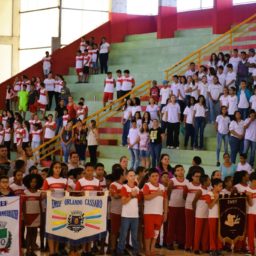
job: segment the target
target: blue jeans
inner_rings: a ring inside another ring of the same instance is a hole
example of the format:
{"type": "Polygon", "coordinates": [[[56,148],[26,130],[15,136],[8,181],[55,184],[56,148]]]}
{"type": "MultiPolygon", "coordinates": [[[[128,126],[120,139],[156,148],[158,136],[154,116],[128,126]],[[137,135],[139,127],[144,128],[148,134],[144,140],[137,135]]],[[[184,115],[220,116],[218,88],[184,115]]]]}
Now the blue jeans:
{"type": "Polygon", "coordinates": [[[248,117],[249,113],[249,108],[238,108],[239,112],[241,113],[242,119],[243,120],[244,120],[248,117]]]}
{"type": "Polygon", "coordinates": [[[139,165],[139,149],[129,148],[129,149],[131,156],[131,167],[129,167],[135,171],[136,171],[136,170],[139,165]]]}
{"type": "Polygon", "coordinates": [[[69,157],[70,151],[72,144],[73,143],[66,144],[63,142],[61,142],[62,149],[64,158],[64,162],[67,163],[68,163],[68,159],[69,157]]]}
{"type": "Polygon", "coordinates": [[[130,120],[127,120],[125,124],[123,124],[123,128],[122,139],[122,144],[123,146],[127,145],[127,139],[130,127],[130,120]]]}
{"type": "Polygon", "coordinates": [[[202,149],[203,149],[204,145],[204,130],[206,121],[205,117],[195,117],[195,141],[194,146],[197,147],[198,147],[198,135],[199,137],[199,148],[202,149]]]}
{"type": "Polygon", "coordinates": [[[220,110],[219,102],[213,102],[213,100],[209,99],[209,103],[210,115],[210,120],[212,123],[215,122],[217,115],[219,114],[220,110]]]}
{"type": "Polygon", "coordinates": [[[63,118],[61,117],[57,117],[56,120],[56,127],[57,125],[56,129],[56,133],[54,134],[58,134],[59,130],[62,128],[63,124],[63,118]]]}
{"type": "Polygon", "coordinates": [[[254,166],[254,163],[256,151],[256,142],[245,139],[244,142],[244,153],[248,154],[247,153],[250,148],[250,153],[249,162],[252,167],[254,166]]]}
{"type": "Polygon", "coordinates": [[[159,162],[160,158],[161,150],[162,148],[162,144],[158,144],[150,143],[149,145],[151,157],[152,157],[152,168],[155,168],[159,162]]]}
{"type": "Polygon", "coordinates": [[[236,157],[238,153],[242,153],[243,151],[243,139],[241,140],[233,136],[230,136],[229,140],[231,152],[230,157],[231,157],[231,161],[234,165],[236,162],[236,157]]]}
{"type": "Polygon", "coordinates": [[[228,153],[228,143],[229,135],[227,134],[222,134],[218,132],[217,133],[217,144],[216,153],[217,161],[218,163],[220,159],[219,159],[222,143],[222,139],[224,142],[224,152],[227,153],[228,153]]]}
{"type": "Polygon", "coordinates": [[[119,240],[117,248],[117,252],[118,254],[122,254],[124,252],[126,241],[127,235],[129,230],[131,231],[131,235],[133,251],[133,255],[135,255],[139,253],[138,234],[138,230],[139,218],[132,218],[122,217],[121,220],[120,233],[119,240]]]}

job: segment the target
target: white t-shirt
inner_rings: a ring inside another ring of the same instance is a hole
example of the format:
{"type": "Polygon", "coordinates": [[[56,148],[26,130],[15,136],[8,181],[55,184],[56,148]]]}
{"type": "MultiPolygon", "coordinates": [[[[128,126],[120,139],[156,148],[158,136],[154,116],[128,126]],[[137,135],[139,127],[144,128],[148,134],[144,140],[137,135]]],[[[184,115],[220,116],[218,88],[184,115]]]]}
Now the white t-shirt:
{"type": "Polygon", "coordinates": [[[212,99],[216,101],[217,100],[218,100],[220,95],[222,91],[222,90],[221,86],[218,84],[210,84],[208,88],[208,91],[211,95],[212,99]]]}
{"type": "Polygon", "coordinates": [[[194,106],[190,106],[190,107],[187,106],[184,111],[183,114],[186,115],[186,123],[191,124],[193,124],[194,106]]]}
{"type": "Polygon", "coordinates": [[[228,97],[229,95],[226,96],[222,95],[221,94],[220,100],[219,98],[221,105],[222,106],[226,106],[227,108],[228,104],[228,97]]]}
{"type": "Polygon", "coordinates": [[[102,53],[108,53],[108,49],[110,46],[110,44],[106,42],[100,45],[100,49],[99,53],[101,54],[102,53]]]}
{"type": "Polygon", "coordinates": [[[179,84],[178,91],[179,89],[179,95],[178,99],[180,100],[184,100],[185,98],[185,85],[183,84],[179,84]]]}
{"type": "Polygon", "coordinates": [[[249,103],[246,97],[245,91],[243,90],[241,90],[240,96],[238,104],[238,108],[247,108],[249,107],[249,103]]]}
{"type": "Polygon", "coordinates": [[[45,126],[50,125],[54,127],[54,128],[53,130],[47,127],[46,129],[45,127],[45,131],[44,138],[49,139],[53,138],[55,135],[56,124],[53,120],[52,122],[47,121],[45,124],[45,126]]]}
{"type": "Polygon", "coordinates": [[[209,191],[207,190],[209,189],[205,189],[201,187],[202,194],[198,201],[197,200],[195,215],[196,218],[208,218],[209,210],[208,206],[206,202],[207,196],[209,191]]]}
{"type": "MultiPolygon", "coordinates": [[[[211,208],[209,208],[208,218],[218,218],[219,216],[219,212],[218,203],[215,203],[213,207],[211,208]]],[[[206,196],[206,201],[209,203],[213,201],[214,199],[214,195],[212,191],[209,191],[207,195],[206,196]]]]}
{"type": "Polygon", "coordinates": [[[174,207],[185,207],[184,191],[187,190],[187,186],[188,182],[185,178],[183,181],[180,181],[176,178],[171,178],[171,180],[173,183],[173,189],[172,189],[169,201],[169,206],[174,207]]]}
{"type": "Polygon", "coordinates": [[[218,124],[218,132],[221,134],[228,134],[229,132],[229,130],[230,118],[227,116],[224,117],[223,115],[218,115],[216,119],[216,123],[218,124]]]}
{"type": "Polygon", "coordinates": [[[225,76],[224,72],[220,74],[218,73],[217,72],[217,76],[219,80],[219,82],[223,88],[225,83],[226,78],[226,74],[225,76]]]}
{"type": "Polygon", "coordinates": [[[185,208],[188,209],[192,210],[193,209],[192,204],[193,201],[198,190],[200,190],[201,186],[202,185],[195,185],[191,182],[190,181],[187,185],[187,191],[188,191],[185,204],[185,208]]]}
{"type": "MultiPolygon", "coordinates": [[[[242,120],[239,122],[237,122],[233,120],[234,121],[231,121],[229,128],[230,131],[232,131],[232,130],[239,134],[239,135],[243,135],[244,133],[244,121],[242,120]]],[[[237,137],[233,134],[229,134],[232,136],[237,137]]]]}
{"type": "Polygon", "coordinates": [[[253,188],[248,187],[246,191],[251,193],[252,201],[252,205],[251,207],[248,203],[247,206],[247,214],[256,215],[256,189],[251,189],[253,188]]]}
{"type": "Polygon", "coordinates": [[[205,117],[206,115],[206,108],[202,105],[201,105],[198,103],[196,103],[194,107],[195,117],[205,117]]]}
{"type": "Polygon", "coordinates": [[[55,91],[55,81],[56,83],[55,79],[51,78],[53,79],[49,79],[47,78],[44,80],[45,88],[47,91],[55,91]]]}
{"type": "MultiPolygon", "coordinates": [[[[245,139],[248,140],[255,142],[256,142],[256,120],[254,120],[245,131],[245,139]]],[[[251,118],[247,118],[244,122],[244,125],[247,125],[249,123],[250,119],[251,118]]]]}
{"type": "Polygon", "coordinates": [[[191,83],[189,87],[194,91],[191,92],[191,96],[195,98],[197,101],[199,96],[198,89],[198,83],[197,83],[194,85],[191,83]]]}
{"type": "Polygon", "coordinates": [[[132,113],[132,106],[129,106],[124,110],[123,115],[123,119],[128,120],[130,117],[132,113]]]}
{"type": "Polygon", "coordinates": [[[122,91],[128,91],[132,90],[132,86],[135,82],[134,78],[130,76],[128,77],[123,76],[122,79],[122,91]]]}
{"type": "Polygon", "coordinates": [[[178,96],[179,84],[180,83],[172,83],[171,87],[171,91],[172,95],[175,95],[177,97],[178,96]]]}
{"type": "Polygon", "coordinates": [[[252,168],[250,164],[246,162],[243,166],[240,162],[237,164],[237,170],[235,171],[240,172],[238,171],[243,171],[243,170],[248,172],[249,175],[252,171],[252,168]]]}
{"type": "Polygon", "coordinates": [[[234,112],[237,111],[238,107],[237,109],[238,99],[236,95],[233,96],[229,95],[228,98],[228,114],[230,115],[234,115],[234,112]]]}
{"type": "Polygon", "coordinates": [[[227,87],[231,88],[229,87],[235,87],[236,75],[237,74],[233,71],[234,72],[227,72],[225,80],[226,86],[232,81],[234,81],[227,87]]]}
{"type": "Polygon", "coordinates": [[[115,82],[114,78],[106,78],[104,82],[105,86],[104,87],[104,92],[110,93],[114,93],[114,86],[115,82]]]}
{"type": "Polygon", "coordinates": [[[235,57],[234,56],[229,59],[229,63],[233,65],[233,69],[235,73],[237,72],[237,68],[238,68],[239,61],[241,61],[241,58],[239,56],[235,57]]]}
{"type": "Polygon", "coordinates": [[[43,69],[50,69],[51,65],[51,57],[50,56],[48,57],[44,57],[43,60],[43,69]]]}
{"type": "Polygon", "coordinates": [[[176,123],[180,122],[179,117],[180,111],[180,107],[178,103],[172,104],[173,103],[169,103],[167,106],[166,110],[167,112],[167,121],[170,123],[176,123]]]}
{"type": "Polygon", "coordinates": [[[197,71],[193,71],[190,69],[186,71],[185,74],[186,77],[191,76],[193,76],[196,72],[197,71]]]}
{"type": "Polygon", "coordinates": [[[249,103],[250,101],[251,107],[252,109],[256,111],[256,95],[252,95],[250,98],[249,103]]]}
{"type": "MultiPolygon", "coordinates": [[[[252,56],[254,57],[249,57],[247,61],[248,63],[252,64],[256,64],[256,55],[252,56]]],[[[254,68],[252,67],[253,68],[249,68],[249,73],[253,73],[254,68]]]]}
{"type": "Polygon", "coordinates": [[[137,149],[139,148],[139,144],[137,142],[135,145],[134,143],[136,142],[137,139],[138,141],[139,133],[139,129],[137,128],[130,128],[129,131],[128,136],[130,144],[133,144],[134,144],[132,147],[133,149],[137,149]]]}
{"type": "Polygon", "coordinates": [[[136,112],[141,112],[142,110],[141,106],[140,105],[138,106],[133,106],[131,107],[132,113],[132,117],[134,117],[136,112]]]}
{"type": "MultiPolygon", "coordinates": [[[[134,197],[136,198],[131,198],[131,200],[127,203],[122,206],[122,211],[121,215],[122,217],[131,218],[138,218],[139,216],[138,198],[139,197],[134,197]]],[[[130,196],[130,195],[132,191],[136,191],[139,196],[140,189],[136,186],[132,187],[132,188],[126,184],[122,187],[121,191],[121,195],[126,197],[130,196]]]]}
{"type": "Polygon", "coordinates": [[[209,96],[207,95],[208,89],[208,83],[203,84],[205,83],[201,82],[199,82],[198,89],[200,91],[200,95],[202,95],[206,98],[205,99],[209,96]]]}
{"type": "Polygon", "coordinates": [[[170,96],[171,90],[168,86],[167,88],[161,88],[160,91],[161,100],[161,104],[164,104],[165,105],[167,101],[167,100],[170,96]]]}
{"type": "Polygon", "coordinates": [[[75,64],[76,69],[82,69],[83,67],[83,62],[84,58],[81,54],[81,56],[76,56],[76,66],[75,64]]]}
{"type": "Polygon", "coordinates": [[[150,113],[151,120],[158,119],[158,115],[159,109],[158,105],[154,104],[153,106],[149,105],[147,105],[146,109],[147,110],[145,111],[150,113]]]}

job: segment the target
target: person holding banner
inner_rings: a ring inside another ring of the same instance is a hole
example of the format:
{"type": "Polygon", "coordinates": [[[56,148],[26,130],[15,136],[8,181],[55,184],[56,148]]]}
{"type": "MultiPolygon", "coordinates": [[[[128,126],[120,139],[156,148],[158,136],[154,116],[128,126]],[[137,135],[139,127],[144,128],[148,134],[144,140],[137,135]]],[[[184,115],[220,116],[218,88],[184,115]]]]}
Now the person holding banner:
{"type": "MultiPolygon", "coordinates": [[[[61,163],[56,161],[51,164],[48,174],[48,177],[45,179],[43,185],[42,190],[46,191],[48,190],[52,191],[53,195],[57,197],[64,195],[64,193],[67,187],[67,179],[62,177],[62,174],[61,163]]],[[[48,238],[49,252],[49,256],[53,256],[58,255],[59,248],[59,244],[56,237],[54,235],[48,234],[47,233],[48,238]]]]}
{"type": "Polygon", "coordinates": [[[220,251],[222,247],[221,241],[219,240],[218,235],[218,226],[219,210],[218,205],[219,195],[222,190],[223,186],[223,183],[221,179],[213,179],[212,182],[212,186],[213,188],[211,192],[210,190],[206,196],[206,203],[208,204],[209,210],[208,220],[209,228],[210,248],[210,255],[214,256],[215,255],[221,255],[220,251]]]}
{"type": "Polygon", "coordinates": [[[3,197],[14,196],[14,193],[10,190],[9,185],[9,177],[4,175],[0,176],[0,197],[3,197]]]}

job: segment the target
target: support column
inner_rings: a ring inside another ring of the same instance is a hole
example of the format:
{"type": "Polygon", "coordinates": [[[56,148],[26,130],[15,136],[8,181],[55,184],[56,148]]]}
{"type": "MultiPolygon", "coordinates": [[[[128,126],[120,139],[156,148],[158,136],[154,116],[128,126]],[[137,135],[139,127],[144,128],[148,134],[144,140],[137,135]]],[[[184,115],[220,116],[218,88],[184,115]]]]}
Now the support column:
{"type": "Polygon", "coordinates": [[[213,26],[213,33],[216,34],[220,34],[224,33],[230,29],[232,24],[232,13],[233,1],[231,0],[224,0],[226,1],[220,0],[214,0],[214,7],[213,26]]]}
{"type": "Polygon", "coordinates": [[[124,41],[124,38],[127,33],[127,0],[112,0],[109,14],[110,26],[111,43],[117,42],[121,42],[124,41]]]}
{"type": "Polygon", "coordinates": [[[174,37],[175,32],[177,29],[177,0],[160,0],[159,3],[159,12],[157,18],[157,37],[158,39],[165,38],[169,38],[174,37]]]}

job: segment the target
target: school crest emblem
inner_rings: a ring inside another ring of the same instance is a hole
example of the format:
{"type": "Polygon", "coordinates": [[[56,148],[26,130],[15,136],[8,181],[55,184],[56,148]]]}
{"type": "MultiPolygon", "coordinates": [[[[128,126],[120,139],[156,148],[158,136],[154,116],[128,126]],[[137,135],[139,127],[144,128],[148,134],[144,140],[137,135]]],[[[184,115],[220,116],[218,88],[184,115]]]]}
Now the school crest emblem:
{"type": "Polygon", "coordinates": [[[85,227],[84,224],[84,213],[80,211],[72,211],[68,217],[68,223],[67,228],[71,230],[72,231],[76,232],[80,232],[85,227]]]}
{"type": "Polygon", "coordinates": [[[0,254],[3,253],[8,253],[12,244],[12,235],[10,231],[6,228],[7,224],[6,222],[0,222],[0,254]]]}

